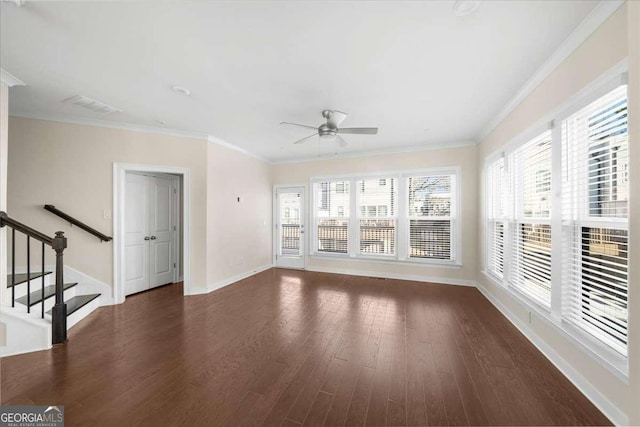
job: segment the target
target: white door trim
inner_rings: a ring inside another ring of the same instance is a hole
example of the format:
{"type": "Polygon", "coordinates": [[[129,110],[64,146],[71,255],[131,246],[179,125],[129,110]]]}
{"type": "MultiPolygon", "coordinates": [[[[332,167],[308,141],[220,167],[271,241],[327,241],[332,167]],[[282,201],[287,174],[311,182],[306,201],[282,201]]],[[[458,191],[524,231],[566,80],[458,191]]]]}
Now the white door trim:
{"type": "MultiPolygon", "coordinates": [[[[273,185],[272,194],[272,222],[271,226],[272,234],[272,265],[277,267],[278,239],[278,231],[276,228],[276,224],[279,218],[279,205],[276,197],[278,189],[291,188],[304,188],[303,204],[304,203],[303,209],[304,215],[302,219],[305,225],[305,232],[308,227],[308,217],[307,210],[310,203],[307,201],[309,185],[305,183],[303,184],[277,184],[273,185]]],[[[306,269],[309,251],[309,247],[308,232],[300,239],[304,241],[304,253],[302,257],[303,265],[302,270],[306,269]]]]}
{"type": "Polygon", "coordinates": [[[124,217],[125,183],[125,176],[127,172],[167,173],[183,176],[183,260],[179,261],[183,266],[183,292],[185,296],[190,294],[190,192],[190,169],[180,167],[146,165],[138,164],[118,163],[114,162],[113,167],[113,236],[114,247],[113,294],[114,304],[123,303],[125,299],[124,290],[124,270],[122,257],[124,253],[124,229],[122,222],[124,217]]]}

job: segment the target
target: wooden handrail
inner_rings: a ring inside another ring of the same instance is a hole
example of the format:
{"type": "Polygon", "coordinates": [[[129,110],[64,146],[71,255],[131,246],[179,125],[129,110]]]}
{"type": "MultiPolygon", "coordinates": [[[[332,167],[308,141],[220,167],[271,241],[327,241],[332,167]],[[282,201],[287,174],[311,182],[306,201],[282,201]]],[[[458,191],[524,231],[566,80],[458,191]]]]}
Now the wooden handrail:
{"type": "Polygon", "coordinates": [[[44,209],[66,220],[73,225],[75,225],[89,233],[97,237],[102,241],[108,242],[112,240],[112,237],[106,235],[89,226],[73,217],[65,213],[58,209],[54,205],[44,204],[44,209]]]}
{"type": "Polygon", "coordinates": [[[9,217],[7,213],[3,211],[0,211],[0,228],[6,225],[16,230],[21,232],[26,235],[50,246],[54,245],[53,244],[53,239],[48,236],[9,217]]]}

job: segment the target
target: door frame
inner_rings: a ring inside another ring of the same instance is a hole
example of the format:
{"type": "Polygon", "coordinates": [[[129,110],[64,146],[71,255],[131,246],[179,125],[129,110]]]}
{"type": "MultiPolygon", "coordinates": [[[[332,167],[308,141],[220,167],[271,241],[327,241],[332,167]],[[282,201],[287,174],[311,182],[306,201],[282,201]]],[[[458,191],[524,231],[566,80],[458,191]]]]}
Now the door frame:
{"type": "Polygon", "coordinates": [[[304,183],[305,184],[279,184],[273,185],[272,196],[272,243],[272,263],[274,267],[277,267],[278,240],[278,232],[276,224],[279,218],[279,205],[277,201],[277,191],[286,188],[304,188],[303,213],[305,214],[300,217],[304,221],[305,229],[305,236],[300,239],[304,241],[304,253],[302,257],[303,266],[301,270],[306,270],[308,253],[308,240],[307,225],[309,216],[307,211],[309,208],[309,203],[307,199],[308,195],[308,184],[304,183]]]}
{"type": "Polygon", "coordinates": [[[179,200],[180,202],[182,191],[180,184],[180,175],[174,174],[160,173],[156,171],[152,172],[130,171],[125,171],[125,178],[128,173],[168,180],[170,179],[174,195],[170,203],[171,212],[171,216],[174,220],[177,232],[172,239],[173,262],[175,262],[176,266],[173,270],[172,279],[174,283],[177,282],[182,281],[182,277],[180,274],[180,270],[182,266],[182,261],[179,256],[180,244],[181,212],[179,200]]]}
{"type": "MultiPolygon", "coordinates": [[[[190,169],[181,167],[122,163],[114,162],[113,167],[113,255],[114,304],[119,304],[125,302],[124,287],[124,264],[123,260],[124,252],[125,186],[127,172],[167,174],[182,176],[182,188],[178,188],[178,198],[182,194],[182,210],[183,214],[181,218],[178,211],[178,221],[182,220],[183,257],[181,261],[177,255],[178,263],[175,274],[179,274],[180,263],[183,267],[183,295],[189,295],[191,282],[190,259],[190,169]]],[[[179,237],[175,243],[179,246],[179,237]]]]}

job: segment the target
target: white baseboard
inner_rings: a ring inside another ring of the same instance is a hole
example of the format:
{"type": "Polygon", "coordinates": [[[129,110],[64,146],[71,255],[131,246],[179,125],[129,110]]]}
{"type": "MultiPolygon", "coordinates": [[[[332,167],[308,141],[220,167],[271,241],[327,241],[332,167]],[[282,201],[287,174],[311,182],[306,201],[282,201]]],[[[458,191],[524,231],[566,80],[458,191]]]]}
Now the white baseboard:
{"type": "Polygon", "coordinates": [[[477,288],[521,333],[572,383],[606,416],[616,425],[620,426],[624,425],[628,425],[628,416],[603,395],[577,370],[539,336],[531,328],[512,312],[484,287],[478,284],[477,288]]]}
{"type": "Polygon", "coordinates": [[[200,288],[193,289],[190,291],[190,295],[193,295],[209,293],[216,290],[224,287],[246,278],[262,272],[268,270],[274,266],[271,264],[268,264],[261,266],[245,272],[220,280],[212,284],[209,284],[206,289],[200,288]]]}
{"type": "Polygon", "coordinates": [[[478,286],[475,280],[457,279],[419,275],[402,274],[373,271],[338,268],[332,268],[307,266],[306,270],[310,271],[360,276],[382,278],[425,282],[439,284],[453,285],[474,287],[478,286]]]}

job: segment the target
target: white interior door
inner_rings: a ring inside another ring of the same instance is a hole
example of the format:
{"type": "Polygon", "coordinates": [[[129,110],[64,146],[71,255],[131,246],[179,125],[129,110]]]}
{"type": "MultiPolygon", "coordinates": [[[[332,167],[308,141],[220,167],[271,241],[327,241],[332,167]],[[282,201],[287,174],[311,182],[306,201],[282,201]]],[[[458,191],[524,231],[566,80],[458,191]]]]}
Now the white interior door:
{"type": "Polygon", "coordinates": [[[173,282],[175,265],[175,246],[174,242],[177,236],[177,227],[175,222],[173,205],[176,185],[174,179],[170,177],[162,177],[134,174],[127,174],[126,178],[125,199],[125,295],[128,295],[173,282]]]}
{"type": "Polygon", "coordinates": [[[173,229],[174,225],[171,201],[174,188],[173,179],[167,179],[154,177],[150,177],[149,188],[150,193],[149,202],[149,234],[150,238],[149,242],[150,254],[150,286],[151,288],[173,282],[174,264],[174,248],[172,236],[175,234],[173,229]]]}
{"type": "Polygon", "coordinates": [[[276,264],[278,267],[289,268],[304,269],[306,249],[305,240],[305,213],[304,209],[305,205],[305,187],[290,187],[288,188],[278,188],[275,192],[275,213],[274,217],[276,236],[276,264]]]}
{"type": "Polygon", "coordinates": [[[124,289],[126,295],[143,291],[149,288],[149,244],[145,239],[148,235],[148,181],[145,176],[127,173],[125,191],[125,221],[124,225],[125,243],[124,257],[125,279],[124,289]]]}

